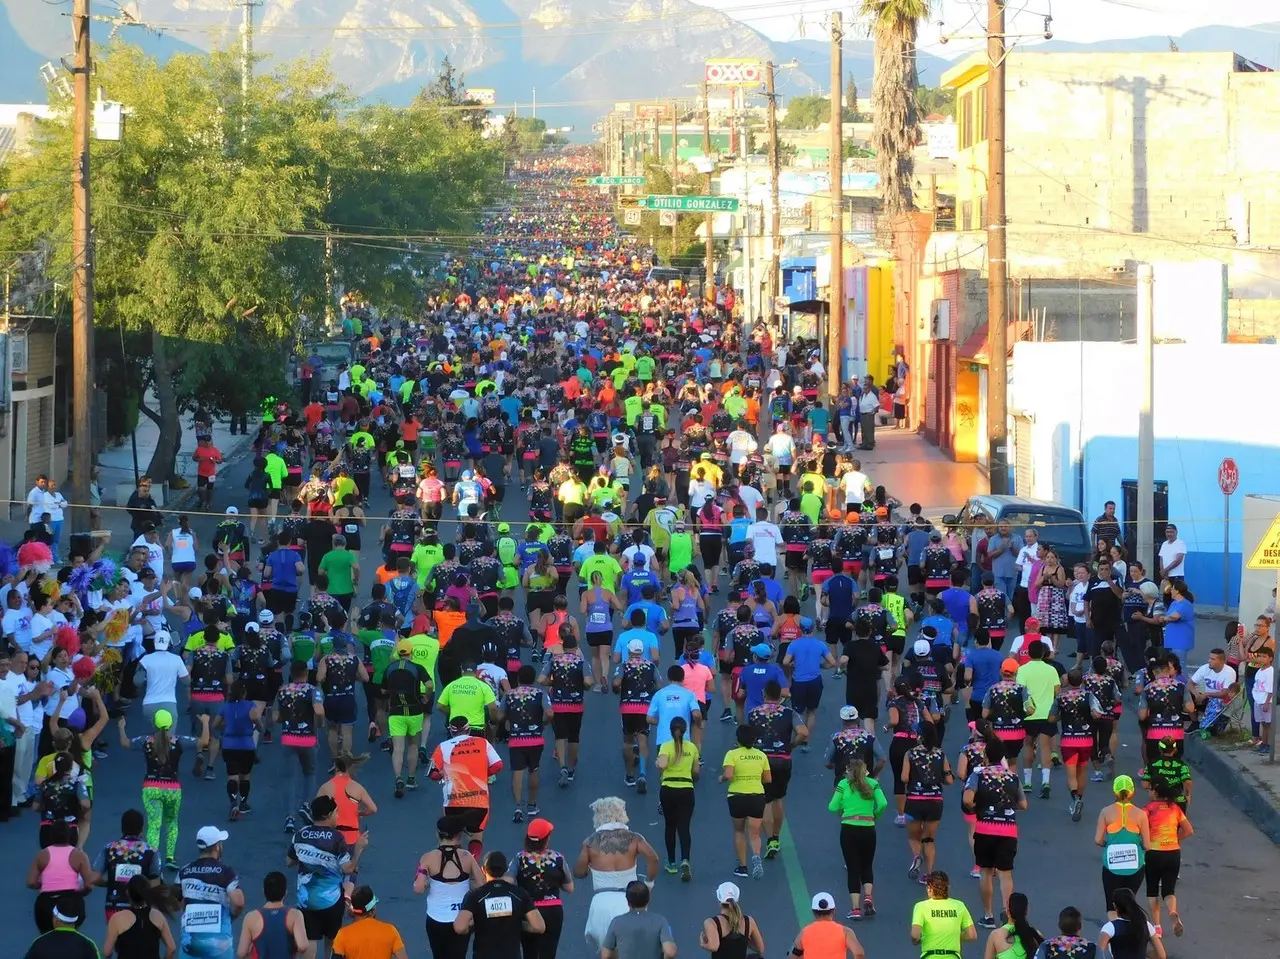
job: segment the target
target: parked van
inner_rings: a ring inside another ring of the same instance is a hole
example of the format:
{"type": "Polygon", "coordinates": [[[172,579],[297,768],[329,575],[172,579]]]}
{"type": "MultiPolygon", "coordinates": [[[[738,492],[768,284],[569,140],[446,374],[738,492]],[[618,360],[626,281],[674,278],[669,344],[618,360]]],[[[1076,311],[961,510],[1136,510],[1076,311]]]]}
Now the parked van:
{"type": "Polygon", "coordinates": [[[944,515],[943,524],[965,527],[985,526],[984,517],[996,523],[1009,522],[1014,533],[1022,537],[1027,529],[1037,529],[1040,543],[1054,547],[1063,565],[1069,570],[1077,562],[1090,562],[1092,555],[1089,529],[1081,513],[1073,508],[1060,504],[1006,495],[976,495],[970,497],[959,513],[944,515]]]}

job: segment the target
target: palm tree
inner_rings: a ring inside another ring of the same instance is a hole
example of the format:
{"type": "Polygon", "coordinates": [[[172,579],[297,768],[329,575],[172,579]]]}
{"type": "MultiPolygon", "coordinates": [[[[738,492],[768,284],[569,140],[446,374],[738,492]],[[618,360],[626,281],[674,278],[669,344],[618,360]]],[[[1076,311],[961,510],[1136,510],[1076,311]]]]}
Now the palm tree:
{"type": "Polygon", "coordinates": [[[912,187],[914,169],[913,150],[919,138],[919,119],[916,100],[917,81],[916,52],[919,22],[929,16],[931,0],[861,0],[861,14],[872,21],[871,29],[875,47],[875,75],[872,92],[874,119],[872,144],[876,154],[886,217],[890,218],[914,210],[912,187]]]}

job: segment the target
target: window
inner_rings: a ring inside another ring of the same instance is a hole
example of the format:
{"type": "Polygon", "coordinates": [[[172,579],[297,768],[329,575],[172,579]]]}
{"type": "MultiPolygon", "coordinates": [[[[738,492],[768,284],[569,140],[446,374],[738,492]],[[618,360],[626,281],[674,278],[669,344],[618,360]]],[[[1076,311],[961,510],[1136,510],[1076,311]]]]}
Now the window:
{"type": "Polygon", "coordinates": [[[988,227],[987,208],[987,197],[984,195],[978,199],[978,220],[977,229],[985,229],[988,227]]]}
{"type": "Polygon", "coordinates": [[[10,372],[16,374],[26,374],[28,370],[28,340],[26,331],[10,331],[9,336],[9,348],[10,372]]]}
{"type": "Polygon", "coordinates": [[[959,145],[961,149],[967,149],[973,145],[973,93],[966,93],[960,98],[958,114],[959,118],[959,145]]]}
{"type": "Polygon", "coordinates": [[[973,208],[972,201],[966,200],[961,202],[958,229],[962,231],[973,229],[972,218],[973,208]]]}
{"type": "Polygon", "coordinates": [[[980,143],[985,141],[987,137],[987,86],[984,84],[976,89],[974,93],[974,112],[975,116],[974,129],[975,143],[980,143]]]}

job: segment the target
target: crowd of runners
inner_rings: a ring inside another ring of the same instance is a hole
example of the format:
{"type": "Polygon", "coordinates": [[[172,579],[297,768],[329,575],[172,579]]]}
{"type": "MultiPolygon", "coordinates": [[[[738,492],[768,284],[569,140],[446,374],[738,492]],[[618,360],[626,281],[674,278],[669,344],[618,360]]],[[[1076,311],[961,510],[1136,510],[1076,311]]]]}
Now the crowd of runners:
{"type": "MultiPolygon", "coordinates": [[[[169,535],[144,507],[133,512],[137,542],[115,561],[74,549],[63,567],[37,542],[18,549],[6,586],[0,685],[14,690],[14,711],[0,722],[16,804],[36,808],[41,848],[28,873],[40,937],[27,955],[79,957],[68,935],[104,886],[107,955],[275,959],[312,950],[354,959],[405,954],[405,943],[376,918],[377,895],[359,876],[368,856],[403,864],[426,907],[426,937],[436,958],[578,955],[662,955],[671,933],[639,919],[661,874],[689,883],[699,866],[691,837],[731,836],[736,862],[700,939],[715,956],[765,952],[761,928],[741,911],[741,888],[780,855],[793,762],[831,770],[830,827],[848,873],[847,904],[820,890],[791,954],[816,959],[863,954],[847,921],[902,921],[925,956],[953,955],[986,927],[988,957],[1063,959],[1093,954],[1074,906],[1042,935],[1027,922],[1027,898],[1015,890],[1020,812],[1065,776],[1063,830],[1082,819],[1093,791],[1102,888],[1072,890],[1073,902],[1105,898],[1109,919],[1100,940],[1117,959],[1162,954],[1162,935],[1183,933],[1176,888],[1192,788],[1180,745],[1193,706],[1178,656],[1152,645],[1131,675],[1108,642],[1073,657],[1058,648],[1068,630],[1014,610],[1015,597],[989,574],[974,582],[961,531],[935,529],[914,504],[899,504],[862,469],[853,431],[879,394],[873,379],[829,403],[817,350],[671,284],[647,280],[650,257],[621,233],[601,197],[569,182],[592,169],[590,155],[571,152],[516,169],[515,188],[535,200],[489,216],[486,245],[445,257],[424,275],[428,298],[415,316],[384,316],[352,297],[343,305],[351,363],[304,362],[299,395],[267,398],[241,505],[226,507],[211,543],[200,544],[185,517],[169,535]],[[298,876],[292,897],[283,873],[269,873],[261,897],[239,885],[229,836],[247,815],[278,817],[298,876]],[[430,851],[370,845],[364,820],[423,789],[441,796],[430,851]],[[584,722],[617,712],[620,757],[590,756],[592,765],[617,764],[618,796],[582,797],[574,788],[584,722]],[[95,764],[137,762],[139,800],[121,823],[93,823],[95,764]],[[974,920],[936,864],[938,830],[967,830],[983,909],[974,920]],[[876,901],[877,847],[893,839],[923,888],[918,905],[876,901]],[[183,786],[223,778],[228,821],[179,838],[183,786]],[[1136,710],[1145,738],[1142,769],[1116,769],[1117,726],[1124,709],[1136,710]],[[663,842],[631,827],[624,797],[657,789],[663,842]],[[590,800],[595,829],[585,837],[552,837],[555,810],[590,800]],[[522,850],[489,849],[484,832],[495,814],[523,825],[522,850]],[[586,929],[564,929],[563,900],[589,879],[586,929]],[[260,761],[286,770],[286,791],[252,792],[260,761]],[[528,498],[527,522],[496,518],[511,496],[528,498]],[[840,697],[838,729],[822,725],[822,698],[840,697]],[[358,553],[372,540],[382,562],[362,569],[358,553]],[[373,494],[394,503],[386,517],[370,510],[373,494]]],[[[222,459],[206,436],[196,454],[207,508],[222,459]]]]}

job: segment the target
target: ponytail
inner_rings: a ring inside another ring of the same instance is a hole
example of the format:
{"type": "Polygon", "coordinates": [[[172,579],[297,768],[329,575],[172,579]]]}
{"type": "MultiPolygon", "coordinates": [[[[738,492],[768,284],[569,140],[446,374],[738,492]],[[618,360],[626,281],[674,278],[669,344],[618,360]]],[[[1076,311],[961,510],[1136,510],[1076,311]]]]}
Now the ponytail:
{"type": "Polygon", "coordinates": [[[737,931],[739,927],[743,923],[744,915],[738,903],[735,899],[731,898],[722,903],[722,911],[727,921],[727,926],[731,933],[737,931]]]}
{"type": "Polygon", "coordinates": [[[873,788],[867,777],[867,766],[861,759],[855,759],[848,764],[847,771],[847,780],[855,792],[864,799],[870,799],[873,794],[873,788]]]}
{"type": "Polygon", "coordinates": [[[682,760],[684,753],[684,737],[687,727],[686,721],[682,717],[676,716],[670,722],[669,728],[672,735],[673,751],[673,760],[678,763],[682,760]]]}
{"type": "Polygon", "coordinates": [[[1008,903],[1008,915],[1009,921],[1013,928],[1011,939],[1016,939],[1021,945],[1027,957],[1034,956],[1044,938],[1028,921],[1028,900],[1025,894],[1015,892],[1010,895],[1008,903]]]}

